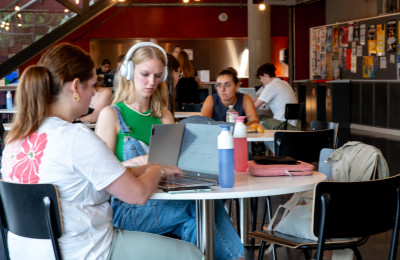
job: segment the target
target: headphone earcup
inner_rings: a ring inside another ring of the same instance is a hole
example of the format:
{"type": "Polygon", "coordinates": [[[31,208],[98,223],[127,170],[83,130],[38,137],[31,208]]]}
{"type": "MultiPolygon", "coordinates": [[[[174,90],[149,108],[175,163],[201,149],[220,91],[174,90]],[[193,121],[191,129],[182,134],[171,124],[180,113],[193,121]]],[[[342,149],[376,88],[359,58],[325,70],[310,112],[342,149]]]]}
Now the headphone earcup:
{"type": "Polygon", "coordinates": [[[132,80],[134,75],[134,66],[132,61],[130,59],[127,63],[126,68],[126,74],[125,78],[128,80],[132,80]]]}
{"type": "Polygon", "coordinates": [[[162,81],[166,81],[168,76],[168,66],[164,66],[164,71],[162,81]]]}

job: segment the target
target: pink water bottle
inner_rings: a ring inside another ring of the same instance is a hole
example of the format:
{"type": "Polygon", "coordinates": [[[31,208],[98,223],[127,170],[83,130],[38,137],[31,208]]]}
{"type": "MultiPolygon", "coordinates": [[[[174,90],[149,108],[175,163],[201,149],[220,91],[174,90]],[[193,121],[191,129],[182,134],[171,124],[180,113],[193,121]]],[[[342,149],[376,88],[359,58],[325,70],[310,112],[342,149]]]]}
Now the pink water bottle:
{"type": "Polygon", "coordinates": [[[235,117],[236,121],[233,134],[234,140],[234,166],[235,172],[244,172],[247,170],[248,164],[248,157],[247,134],[247,129],[244,123],[245,116],[237,116],[235,117]]]}

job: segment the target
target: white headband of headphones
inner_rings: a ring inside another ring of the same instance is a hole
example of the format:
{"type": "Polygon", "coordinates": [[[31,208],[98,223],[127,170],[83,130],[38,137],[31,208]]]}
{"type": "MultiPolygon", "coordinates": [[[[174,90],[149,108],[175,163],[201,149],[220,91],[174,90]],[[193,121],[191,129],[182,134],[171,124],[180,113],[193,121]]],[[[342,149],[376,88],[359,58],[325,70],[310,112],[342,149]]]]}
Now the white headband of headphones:
{"type": "Polygon", "coordinates": [[[167,77],[168,73],[167,59],[167,55],[163,48],[156,44],[151,42],[140,42],[131,47],[125,56],[124,62],[121,66],[120,71],[122,76],[126,78],[127,80],[131,80],[133,79],[134,71],[134,65],[131,59],[131,57],[136,50],[142,47],[148,46],[157,48],[158,49],[163,53],[165,60],[165,65],[164,67],[162,81],[165,81],[167,77]]]}

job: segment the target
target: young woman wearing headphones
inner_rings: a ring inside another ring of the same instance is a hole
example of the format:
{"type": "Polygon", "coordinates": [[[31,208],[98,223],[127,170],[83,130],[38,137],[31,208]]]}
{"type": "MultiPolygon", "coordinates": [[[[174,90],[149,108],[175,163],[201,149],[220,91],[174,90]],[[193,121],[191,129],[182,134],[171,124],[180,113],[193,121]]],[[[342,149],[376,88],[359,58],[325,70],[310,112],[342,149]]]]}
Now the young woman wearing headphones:
{"type": "MultiPolygon", "coordinates": [[[[174,123],[174,119],[168,108],[168,90],[165,81],[168,75],[167,56],[164,50],[156,44],[148,42],[143,42],[135,45],[129,50],[118,74],[118,84],[113,104],[119,108],[107,107],[101,111],[96,127],[97,134],[126,166],[138,166],[147,163],[147,155],[143,155],[145,151],[145,144],[149,145],[152,124],[174,123]],[[128,139],[133,143],[137,141],[141,144],[136,145],[134,149],[124,148],[128,139]]],[[[185,241],[197,244],[196,219],[196,208],[195,201],[163,200],[150,200],[143,205],[132,205],[112,196],[111,203],[114,212],[113,223],[117,228],[160,234],[171,233],[180,237],[185,241]]],[[[221,202],[216,200],[215,207],[215,253],[216,259],[238,259],[243,255],[244,249],[239,237],[234,228],[221,202]]]]}

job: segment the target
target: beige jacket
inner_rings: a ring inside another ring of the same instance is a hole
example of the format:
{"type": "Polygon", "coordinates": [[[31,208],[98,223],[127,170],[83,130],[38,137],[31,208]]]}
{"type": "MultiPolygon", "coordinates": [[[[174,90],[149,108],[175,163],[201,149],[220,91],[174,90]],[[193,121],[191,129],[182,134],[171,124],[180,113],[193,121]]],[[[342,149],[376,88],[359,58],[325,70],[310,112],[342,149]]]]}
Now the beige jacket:
{"type": "Polygon", "coordinates": [[[332,153],[327,162],[332,166],[332,181],[365,181],[373,179],[387,178],[389,175],[389,171],[388,166],[384,157],[379,149],[373,146],[362,143],[362,142],[353,141],[347,143],[332,153]]]}

